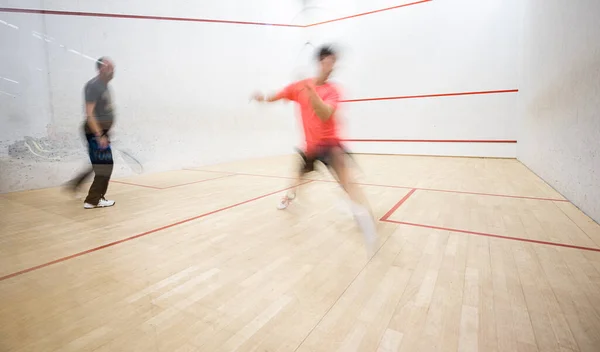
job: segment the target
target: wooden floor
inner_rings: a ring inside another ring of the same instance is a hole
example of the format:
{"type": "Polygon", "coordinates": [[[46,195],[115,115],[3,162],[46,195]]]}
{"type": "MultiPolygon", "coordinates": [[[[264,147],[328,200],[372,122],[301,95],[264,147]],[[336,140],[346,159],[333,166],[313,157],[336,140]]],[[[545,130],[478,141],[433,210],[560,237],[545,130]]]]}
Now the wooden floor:
{"type": "Polygon", "coordinates": [[[600,352],[600,227],[516,160],[385,156],[358,156],[362,173],[359,180],[379,220],[380,250],[370,259],[366,257],[360,233],[342,200],[344,194],[326,173],[311,175],[314,180],[304,185],[298,202],[285,211],[276,211],[276,203],[290,181],[292,158],[284,157],[256,160],[114,180],[108,195],[117,202],[114,208],[87,210],[56,188],[1,195],[0,276],[0,351],[328,351],[585,351],[600,352]]]}

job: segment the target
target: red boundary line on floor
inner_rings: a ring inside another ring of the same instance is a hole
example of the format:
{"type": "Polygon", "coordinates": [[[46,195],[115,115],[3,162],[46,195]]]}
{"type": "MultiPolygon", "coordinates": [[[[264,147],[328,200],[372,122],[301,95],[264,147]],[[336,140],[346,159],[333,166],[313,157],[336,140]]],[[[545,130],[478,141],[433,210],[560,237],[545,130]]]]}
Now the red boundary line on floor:
{"type": "Polygon", "coordinates": [[[231,174],[227,175],[212,178],[195,181],[164,187],[151,186],[147,185],[139,184],[128,182],[117,180],[113,180],[109,181],[115,183],[135,186],[140,187],[153,189],[158,190],[164,190],[183,186],[211,181],[229,177],[236,176],[237,175],[231,174]]]}
{"type": "Polygon", "coordinates": [[[410,99],[427,98],[444,97],[456,96],[477,95],[493,94],[510,93],[514,93],[520,91],[517,89],[509,89],[507,90],[498,90],[482,91],[460,92],[447,93],[433,94],[417,95],[403,96],[381,97],[363,98],[354,99],[340,100],[340,102],[345,103],[361,102],[372,101],[393,100],[410,99]]]}
{"type": "MultiPolygon", "coordinates": [[[[195,220],[264,198],[284,191],[293,188],[292,186],[228,206],[199,215],[135,235],[71,255],[0,277],[0,281],[2,281],[37,270],[94,252],[142,237],[195,220]]],[[[441,230],[470,234],[524,242],[557,246],[568,248],[600,252],[600,248],[595,248],[579,246],[550,242],[513,237],[449,228],[389,220],[389,217],[414,194],[417,190],[436,191],[432,189],[409,188],[412,189],[379,220],[384,222],[441,230]]],[[[228,175],[221,177],[197,181],[201,182],[213,180],[236,175],[241,175],[261,177],[272,177],[276,178],[293,179],[289,177],[273,176],[205,170],[183,169],[189,171],[207,172],[218,173],[227,173],[228,175]]],[[[310,179],[300,184],[303,185],[313,182],[335,182],[337,181],[317,180],[310,179]]],[[[527,197],[509,196],[508,197],[533,199],[540,200],[553,200],[551,199],[535,198],[527,197]]],[[[406,188],[408,187],[367,184],[371,186],[376,186],[398,188],[406,188]]],[[[455,191],[450,191],[440,190],[440,191],[453,193],[455,191]]],[[[476,194],[478,193],[456,192],[459,193],[476,194]]],[[[493,196],[501,196],[503,195],[483,194],[493,196]]]]}
{"type": "MultiPolygon", "coordinates": [[[[80,252],[45,263],[0,277],[0,281],[2,281],[27,273],[66,261],[75,258],[107,248],[142,237],[167,229],[220,212],[227,210],[258,200],[268,197],[292,188],[294,187],[287,187],[282,189],[231,205],[180,221],[154,229],[132,236],[119,240],[115,241],[90,249],[80,252]]],[[[300,184],[303,185],[313,181],[308,181],[300,184]]]]}
{"type": "Polygon", "coordinates": [[[276,23],[255,22],[249,21],[222,20],[210,19],[161,16],[141,15],[136,15],[112,13],[79,12],[71,11],[44,10],[40,9],[13,8],[0,8],[0,12],[35,14],[53,15],[72,16],[97,17],[131,19],[153,20],[170,21],[197,22],[231,24],[268,26],[287,27],[304,28],[304,25],[300,25],[276,23]]]}
{"type": "Polygon", "coordinates": [[[417,227],[461,233],[509,240],[539,244],[563,247],[568,248],[600,252],[600,248],[586,247],[546,241],[537,240],[493,234],[459,229],[450,228],[420,224],[401,221],[391,220],[389,219],[398,208],[404,204],[416,191],[421,189],[414,188],[409,192],[384,215],[380,219],[380,221],[397,224],[417,227]]]}
{"type": "Polygon", "coordinates": [[[191,182],[180,184],[175,185],[162,188],[163,189],[170,189],[182,186],[201,183],[225,178],[236,176],[237,175],[223,175],[225,176],[220,176],[218,177],[201,180],[191,182]]]}
{"type": "Polygon", "coordinates": [[[401,142],[412,143],[517,143],[517,140],[436,140],[414,139],[344,139],[341,141],[348,142],[374,142],[397,143],[401,142]]]}
{"type": "Polygon", "coordinates": [[[384,221],[386,220],[401,206],[418,190],[414,188],[413,188],[395,205],[385,214],[380,218],[380,221],[384,221]]]}
{"type": "Polygon", "coordinates": [[[362,13],[305,25],[277,23],[271,23],[248,21],[224,20],[212,19],[192,18],[164,16],[138,15],[111,13],[100,13],[92,12],[70,11],[51,10],[18,8],[0,8],[0,12],[13,13],[38,14],[70,16],[98,17],[115,18],[153,20],[173,21],[197,22],[231,24],[252,25],[302,28],[305,28],[343,20],[359,17],[382,12],[410,6],[430,2],[434,0],[422,0],[416,2],[408,3],[362,13]]]}
{"type": "Polygon", "coordinates": [[[324,24],[330,23],[353,18],[360,17],[372,14],[396,9],[429,2],[433,0],[423,0],[410,3],[398,5],[386,8],[375,10],[357,14],[334,19],[310,24],[303,26],[306,27],[311,27],[324,24]]]}
{"type": "Polygon", "coordinates": [[[600,248],[586,247],[553,242],[521,238],[517,237],[506,236],[487,233],[442,227],[420,224],[398,221],[386,219],[381,221],[397,224],[418,227],[461,233],[494,238],[504,239],[521,242],[525,242],[539,244],[562,247],[582,250],[600,252],[600,248]]]}
{"type": "Polygon", "coordinates": [[[521,199],[525,199],[543,201],[565,202],[569,202],[568,200],[564,199],[544,198],[540,197],[520,196],[507,195],[495,194],[484,193],[474,192],[463,191],[447,190],[436,189],[422,188],[416,188],[419,190],[437,192],[453,193],[460,194],[477,195],[488,196],[508,198],[521,199]]]}
{"type": "Polygon", "coordinates": [[[139,184],[127,182],[126,181],[114,180],[110,180],[111,183],[116,183],[120,184],[129,185],[140,187],[153,189],[156,190],[160,190],[163,188],[152,186],[139,184]]]}
{"type": "MultiPolygon", "coordinates": [[[[559,199],[527,196],[505,195],[501,194],[485,193],[462,191],[438,189],[425,188],[402,186],[388,185],[368,183],[356,183],[357,185],[401,189],[411,189],[436,192],[454,193],[461,194],[476,195],[520,199],[524,199],[544,201],[565,202],[569,202],[567,199],[559,199]]],[[[243,176],[261,177],[268,178],[289,179],[291,180],[295,178],[292,177],[245,173],[237,173],[226,171],[204,170],[200,170],[186,168],[182,170],[197,172],[220,173],[243,176]]],[[[305,179],[316,182],[337,183],[337,181],[333,180],[305,179]]]]}

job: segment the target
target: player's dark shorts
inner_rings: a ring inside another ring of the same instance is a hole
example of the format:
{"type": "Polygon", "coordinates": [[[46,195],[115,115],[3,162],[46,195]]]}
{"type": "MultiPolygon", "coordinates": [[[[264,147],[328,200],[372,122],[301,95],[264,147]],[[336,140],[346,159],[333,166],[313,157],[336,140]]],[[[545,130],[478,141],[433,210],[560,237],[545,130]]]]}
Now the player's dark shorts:
{"type": "Polygon", "coordinates": [[[315,170],[315,162],[319,161],[328,168],[332,168],[333,156],[333,150],[336,148],[341,148],[344,153],[349,154],[347,150],[343,147],[339,141],[330,141],[332,142],[327,142],[320,145],[312,152],[309,154],[303,151],[298,149],[298,152],[301,157],[302,161],[300,169],[301,173],[307,173],[311,172],[315,170]]]}

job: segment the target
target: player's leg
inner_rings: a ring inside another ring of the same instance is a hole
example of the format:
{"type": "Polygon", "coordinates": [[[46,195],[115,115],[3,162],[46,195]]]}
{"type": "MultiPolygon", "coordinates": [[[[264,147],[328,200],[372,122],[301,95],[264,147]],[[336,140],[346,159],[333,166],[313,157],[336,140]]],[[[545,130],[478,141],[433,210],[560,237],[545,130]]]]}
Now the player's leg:
{"type": "Polygon", "coordinates": [[[337,145],[331,147],[328,152],[327,165],[333,169],[336,178],[341,186],[349,196],[352,201],[367,208],[369,208],[367,199],[353,180],[351,173],[346,160],[347,155],[343,148],[337,145]]]}
{"type": "Polygon", "coordinates": [[[100,173],[102,176],[100,185],[102,186],[100,189],[102,195],[101,198],[105,203],[105,204],[109,203],[114,204],[114,201],[110,201],[106,200],[105,196],[107,192],[109,184],[110,179],[113,171],[114,166],[114,162],[112,153],[112,149],[109,147],[105,152],[104,150],[105,163],[102,164],[100,173]]]}
{"type": "MultiPolygon", "coordinates": [[[[70,192],[75,195],[79,192],[81,184],[87,180],[93,173],[93,167],[89,166],[75,177],[64,184],[63,186],[65,190],[70,192]]],[[[82,124],[82,130],[83,134],[86,139],[88,144],[89,149],[89,141],[86,134],[85,129],[85,124],[82,124]]]]}
{"type": "Polygon", "coordinates": [[[114,163],[110,146],[105,149],[101,149],[97,143],[94,135],[87,135],[89,146],[89,154],[95,176],[84,203],[84,208],[89,209],[99,207],[108,207],[114,205],[114,201],[105,199],[104,196],[107,190],[114,163]]]}
{"type": "Polygon", "coordinates": [[[74,192],[74,193],[79,191],[81,184],[85,182],[93,173],[93,167],[89,166],[75,177],[66,183],[65,186],[69,191],[74,192]]]}
{"type": "Polygon", "coordinates": [[[304,152],[299,151],[300,161],[297,165],[297,170],[295,178],[293,181],[292,186],[281,199],[278,205],[278,209],[282,210],[287,208],[293,199],[296,199],[300,184],[304,175],[309,172],[314,168],[314,160],[307,157],[304,152]]]}
{"type": "Polygon", "coordinates": [[[350,199],[350,206],[356,220],[364,235],[368,246],[370,247],[374,245],[376,241],[376,231],[375,222],[372,215],[366,198],[356,183],[354,182],[346,161],[346,154],[340,145],[333,145],[328,152],[328,162],[335,173],[335,175],[342,188],[346,191],[350,199]]]}

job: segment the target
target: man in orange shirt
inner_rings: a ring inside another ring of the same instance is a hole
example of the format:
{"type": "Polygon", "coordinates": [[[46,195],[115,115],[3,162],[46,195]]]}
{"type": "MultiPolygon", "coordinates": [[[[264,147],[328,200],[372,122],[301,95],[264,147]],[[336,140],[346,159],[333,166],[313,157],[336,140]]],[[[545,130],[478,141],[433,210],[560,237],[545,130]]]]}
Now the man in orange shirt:
{"type": "Polygon", "coordinates": [[[320,66],[318,77],[298,81],[289,85],[275,95],[267,97],[257,93],[253,98],[260,102],[274,102],[282,99],[297,102],[300,108],[301,115],[306,144],[304,151],[300,153],[303,161],[293,188],[282,199],[278,207],[280,209],[285,209],[296,196],[296,190],[303,175],[314,170],[314,163],[319,160],[333,171],[343,189],[347,192],[351,200],[352,211],[369,245],[374,245],[376,238],[375,224],[368,208],[366,200],[356,185],[352,182],[350,173],[346,165],[346,153],[342,147],[337,129],[336,112],[340,98],[339,91],[335,85],[328,81],[336,63],[336,54],[332,48],[327,46],[320,49],[317,56],[320,66]]]}

